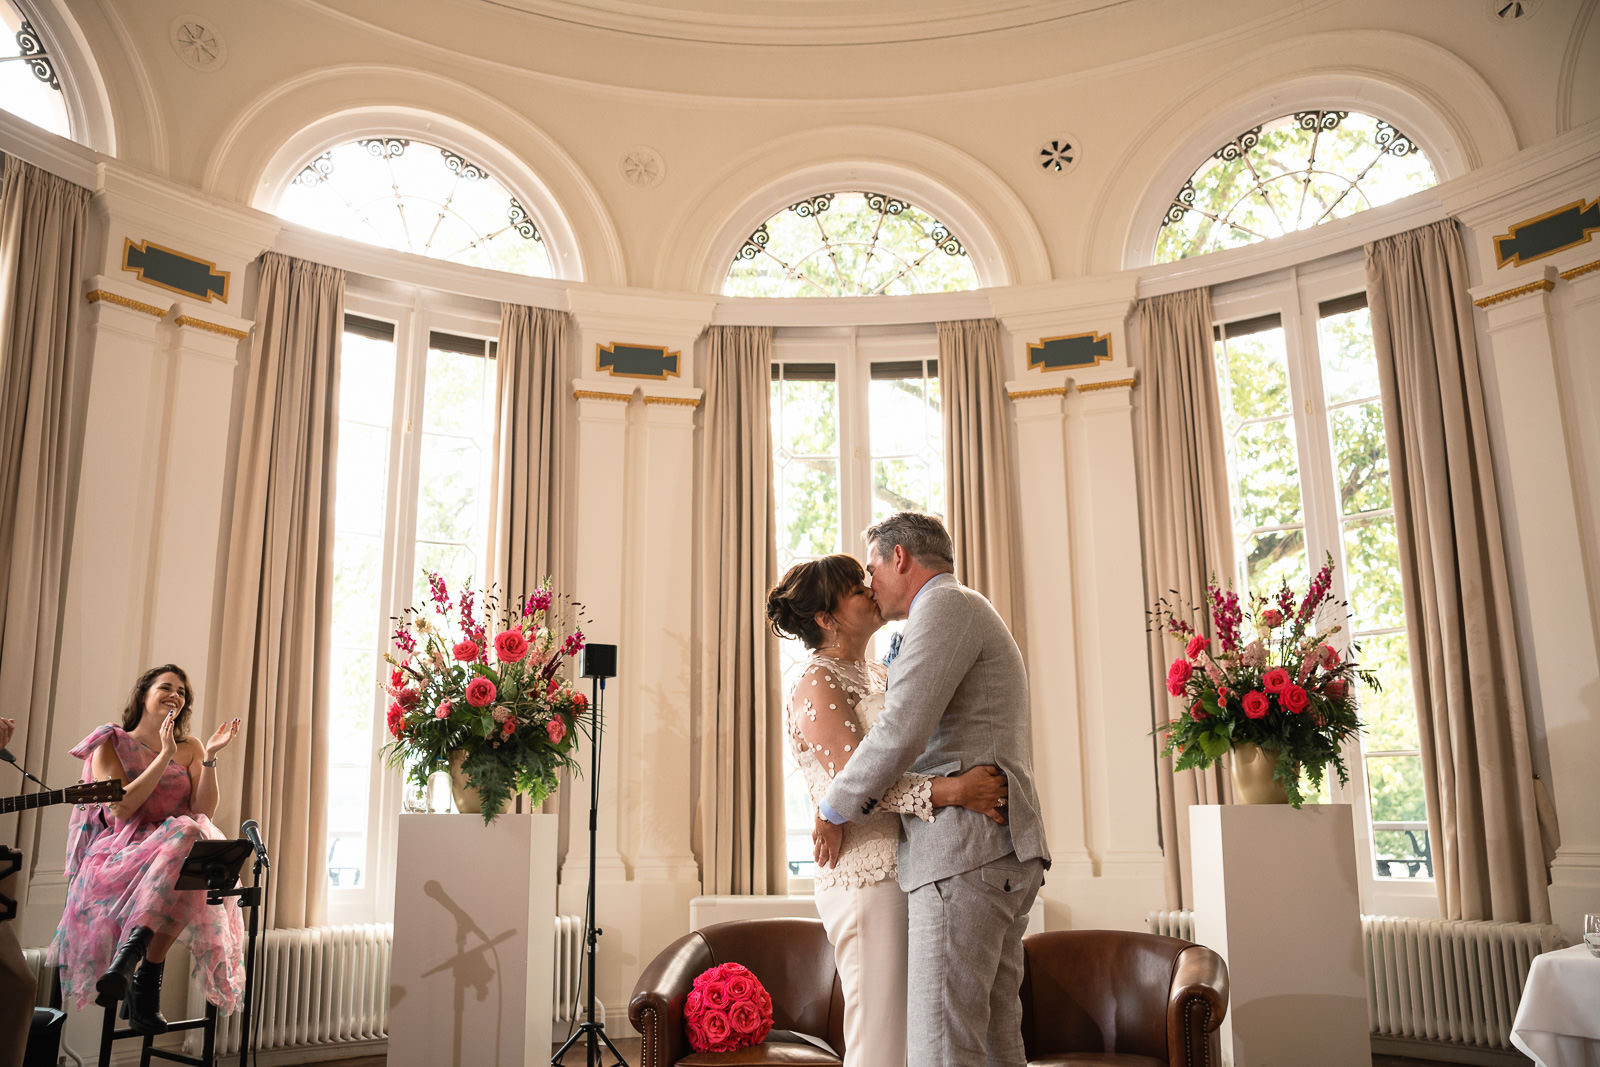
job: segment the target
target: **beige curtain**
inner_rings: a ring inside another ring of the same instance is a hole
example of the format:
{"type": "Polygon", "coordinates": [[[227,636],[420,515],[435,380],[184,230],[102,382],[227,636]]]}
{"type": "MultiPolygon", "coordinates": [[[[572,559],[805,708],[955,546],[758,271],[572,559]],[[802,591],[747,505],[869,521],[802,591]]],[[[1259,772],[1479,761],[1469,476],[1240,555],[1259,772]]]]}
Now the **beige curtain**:
{"type": "MultiPolygon", "coordinates": [[[[20,763],[40,773],[50,744],[49,730],[69,548],[86,362],[79,358],[76,333],[83,271],[90,191],[7,156],[0,191],[0,613],[0,714],[17,720],[17,734],[8,746],[20,763]]],[[[30,870],[38,859],[37,815],[19,817],[16,835],[7,843],[28,852],[30,870]]],[[[24,879],[13,878],[3,887],[8,896],[26,897],[24,879]]],[[[16,792],[7,781],[0,792],[16,792]]]]}
{"type": "Polygon", "coordinates": [[[769,405],[772,334],[770,327],[710,327],[704,347],[704,408],[696,629],[699,643],[699,773],[696,836],[701,858],[703,891],[708,894],[766,894],[787,892],[784,847],[781,708],[777,642],[766,626],[765,597],[776,576],[769,405]]]}
{"type": "Polygon", "coordinates": [[[329,666],[339,347],[343,324],[344,272],[270,252],[260,259],[226,577],[218,713],[243,716],[243,745],[235,745],[226,808],[237,795],[239,805],[226,816],[258,819],[273,860],[274,881],[266,920],[269,926],[289,928],[320,924],[325,916],[329,666]]]}
{"type": "Polygon", "coordinates": [[[999,321],[986,319],[938,322],[940,388],[948,498],[947,513],[955,551],[955,572],[965,584],[987,596],[1022,646],[1021,597],[1016,585],[1015,561],[1020,557],[1012,479],[1014,470],[1004,376],[1005,354],[999,321]]]}
{"type": "MultiPolygon", "coordinates": [[[[1195,605],[1204,605],[1207,580],[1212,574],[1225,581],[1234,574],[1234,553],[1224,441],[1213,359],[1213,324],[1209,290],[1198,289],[1145,299],[1137,305],[1142,356],[1143,541],[1145,548],[1145,586],[1150,602],[1162,596],[1195,605]]],[[[1167,906],[1193,907],[1188,809],[1193,805],[1231,802],[1231,785],[1221,766],[1174,774],[1171,758],[1156,758],[1156,774],[1160,831],[1165,861],[1167,906]]],[[[1172,719],[1174,704],[1165,687],[1167,665],[1177,652],[1173,640],[1152,632],[1149,641],[1154,726],[1172,719]]]]}
{"type": "Polygon", "coordinates": [[[1496,486],[1487,427],[1464,254],[1454,219],[1444,221],[1371,244],[1365,249],[1368,296],[1383,397],[1415,694],[1418,707],[1425,786],[1439,905],[1444,918],[1549,922],[1550,913],[1519,660],[1496,486]]]}

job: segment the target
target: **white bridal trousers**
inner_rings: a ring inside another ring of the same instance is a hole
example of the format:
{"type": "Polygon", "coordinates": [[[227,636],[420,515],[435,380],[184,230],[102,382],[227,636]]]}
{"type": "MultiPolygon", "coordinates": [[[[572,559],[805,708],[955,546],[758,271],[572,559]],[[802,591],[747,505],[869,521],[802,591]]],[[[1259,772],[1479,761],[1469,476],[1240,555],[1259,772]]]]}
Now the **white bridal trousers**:
{"type": "Polygon", "coordinates": [[[830,887],[815,891],[816,906],[834,950],[845,1005],[843,1026],[846,1048],[843,1067],[902,1067],[906,1062],[907,934],[907,899],[892,876],[861,889],[830,887]]]}

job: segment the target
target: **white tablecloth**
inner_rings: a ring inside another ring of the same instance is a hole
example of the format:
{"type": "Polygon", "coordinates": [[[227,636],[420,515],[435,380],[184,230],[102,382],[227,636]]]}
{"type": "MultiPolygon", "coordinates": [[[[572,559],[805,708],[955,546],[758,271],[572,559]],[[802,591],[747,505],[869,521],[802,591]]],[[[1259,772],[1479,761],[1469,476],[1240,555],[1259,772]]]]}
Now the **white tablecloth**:
{"type": "Polygon", "coordinates": [[[1532,963],[1512,1029],[1511,1042],[1543,1067],[1600,1067],[1600,957],[1595,957],[1581,944],[1537,956],[1532,963]]]}

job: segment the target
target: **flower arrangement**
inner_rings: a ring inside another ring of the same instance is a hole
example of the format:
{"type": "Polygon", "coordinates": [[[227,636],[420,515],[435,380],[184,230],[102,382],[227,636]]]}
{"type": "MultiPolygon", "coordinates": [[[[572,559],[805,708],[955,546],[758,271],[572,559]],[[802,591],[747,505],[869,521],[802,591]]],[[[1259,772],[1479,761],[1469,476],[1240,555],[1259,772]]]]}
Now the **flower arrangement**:
{"type": "Polygon", "coordinates": [[[1162,756],[1176,756],[1174,771],[1209,767],[1234,746],[1251,743],[1275,758],[1273,777],[1297,809],[1303,802],[1298,773],[1303,769],[1313,789],[1320,788],[1326,766],[1332,762],[1342,785],[1349,780],[1340,747],[1359,732],[1356,684],[1380,688],[1376,676],[1345,656],[1329,641],[1343,628],[1337,624],[1319,628],[1318,617],[1325,605],[1337,603],[1330,588],[1333,564],[1330,556],[1300,598],[1284,582],[1272,598],[1252,594],[1248,613],[1241,608],[1237,593],[1209,581],[1207,592],[1211,637],[1204,636],[1186,616],[1205,614],[1197,607],[1183,611],[1163,597],[1150,613],[1151,623],[1184,644],[1183,654],[1172,661],[1167,674],[1167,690],[1183,707],[1178,716],[1154,731],[1166,735],[1162,756]]]}
{"type": "Polygon", "coordinates": [[[745,967],[737,963],[727,963],[705,970],[694,981],[684,1007],[687,1037],[692,1048],[700,1052],[730,1052],[761,1043],[772,1029],[773,1021],[771,997],[756,977],[745,967]]]}
{"type": "Polygon", "coordinates": [[[385,658],[391,669],[384,687],[390,698],[386,720],[392,739],[384,751],[390,766],[405,767],[408,778],[421,785],[454,756],[469,785],[478,790],[486,824],[503,810],[513,793],[529,793],[535,805],[557,788],[560,769],[577,769],[572,753],[578,731],[589,732],[589,700],[562,675],[563,662],[585,646],[581,628],[562,635],[556,616],[569,613],[581,620],[582,606],[551,593],[547,583],[503,607],[494,592],[466,590],[453,599],[439,574],[428,573],[430,604],[408,608],[394,620],[393,647],[385,658]]]}

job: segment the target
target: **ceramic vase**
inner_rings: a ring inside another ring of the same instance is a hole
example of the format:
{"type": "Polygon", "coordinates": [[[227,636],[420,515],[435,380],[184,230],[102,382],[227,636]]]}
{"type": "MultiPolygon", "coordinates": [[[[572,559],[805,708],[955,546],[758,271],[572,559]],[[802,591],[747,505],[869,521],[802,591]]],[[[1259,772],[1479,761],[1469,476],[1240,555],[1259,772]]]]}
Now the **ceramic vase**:
{"type": "Polygon", "coordinates": [[[1279,753],[1275,750],[1263,749],[1253,744],[1237,743],[1232,746],[1230,761],[1236,802],[1247,804],[1285,804],[1289,802],[1285,787],[1273,777],[1279,753]]]}

